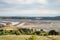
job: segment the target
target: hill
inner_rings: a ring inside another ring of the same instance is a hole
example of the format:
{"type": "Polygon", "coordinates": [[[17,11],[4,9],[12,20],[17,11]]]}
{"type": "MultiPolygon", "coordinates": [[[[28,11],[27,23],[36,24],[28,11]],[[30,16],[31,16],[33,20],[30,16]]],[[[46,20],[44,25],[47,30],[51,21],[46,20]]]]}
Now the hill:
{"type": "Polygon", "coordinates": [[[0,19],[28,19],[37,20],[35,19],[44,20],[60,20],[60,16],[52,17],[16,17],[18,16],[11,17],[7,17],[3,16],[1,17],[0,15],[0,19]]]}

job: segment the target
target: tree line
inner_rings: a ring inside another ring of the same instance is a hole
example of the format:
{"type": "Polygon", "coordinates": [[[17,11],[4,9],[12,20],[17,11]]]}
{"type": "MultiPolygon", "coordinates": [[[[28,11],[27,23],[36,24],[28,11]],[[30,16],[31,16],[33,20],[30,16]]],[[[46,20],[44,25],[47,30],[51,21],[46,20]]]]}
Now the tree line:
{"type": "Polygon", "coordinates": [[[22,29],[14,30],[6,30],[0,29],[0,35],[38,35],[42,36],[55,35],[60,35],[60,33],[55,31],[56,30],[50,30],[49,32],[45,32],[42,28],[40,31],[33,31],[33,29],[26,29],[20,28],[22,29]]]}

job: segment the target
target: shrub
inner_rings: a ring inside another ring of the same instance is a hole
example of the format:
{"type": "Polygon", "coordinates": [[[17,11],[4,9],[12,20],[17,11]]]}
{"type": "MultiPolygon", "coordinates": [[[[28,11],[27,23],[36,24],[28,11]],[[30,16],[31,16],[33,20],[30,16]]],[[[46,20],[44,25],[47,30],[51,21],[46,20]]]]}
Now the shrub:
{"type": "Polygon", "coordinates": [[[15,32],[16,35],[20,35],[21,34],[17,29],[15,32]]]}
{"type": "Polygon", "coordinates": [[[9,34],[15,34],[16,30],[10,30],[9,34]]]}
{"type": "Polygon", "coordinates": [[[3,29],[0,29],[0,35],[3,35],[3,29]]]}
{"type": "Polygon", "coordinates": [[[35,36],[31,36],[31,37],[27,39],[29,40],[37,40],[39,39],[35,36]]]}
{"type": "Polygon", "coordinates": [[[59,33],[54,30],[50,30],[48,34],[51,35],[58,35],[59,33]]]}
{"type": "Polygon", "coordinates": [[[19,29],[19,30],[22,34],[31,35],[32,34],[32,30],[23,28],[19,29]]]}
{"type": "Polygon", "coordinates": [[[36,31],[32,34],[39,35],[40,35],[40,31],[36,31]]]}
{"type": "Polygon", "coordinates": [[[3,35],[8,35],[9,34],[9,30],[3,30],[3,35]]]}
{"type": "Polygon", "coordinates": [[[11,34],[20,35],[20,34],[19,30],[10,30],[9,34],[11,34]]]}

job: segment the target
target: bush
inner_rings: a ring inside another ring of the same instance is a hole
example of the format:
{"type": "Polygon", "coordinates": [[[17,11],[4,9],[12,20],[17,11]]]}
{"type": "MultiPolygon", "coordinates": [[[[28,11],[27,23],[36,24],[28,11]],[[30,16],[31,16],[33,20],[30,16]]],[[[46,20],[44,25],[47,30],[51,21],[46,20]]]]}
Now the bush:
{"type": "Polygon", "coordinates": [[[36,31],[32,34],[39,35],[40,35],[40,31],[36,31]]]}
{"type": "Polygon", "coordinates": [[[20,35],[21,34],[17,29],[15,32],[16,35],[20,35]]]}
{"type": "Polygon", "coordinates": [[[35,36],[31,36],[31,37],[27,39],[29,40],[37,40],[39,39],[35,36]]]}
{"type": "Polygon", "coordinates": [[[9,30],[3,30],[3,35],[8,35],[9,34],[9,30]]]}
{"type": "Polygon", "coordinates": [[[3,29],[0,29],[0,35],[3,35],[3,29]]]}
{"type": "Polygon", "coordinates": [[[51,35],[58,35],[59,33],[54,30],[50,30],[48,34],[51,35]]]}
{"type": "Polygon", "coordinates": [[[20,30],[6,30],[0,29],[0,35],[19,35],[22,34],[18,31],[20,30]]]}
{"type": "Polygon", "coordinates": [[[18,30],[23,34],[30,35],[32,34],[32,30],[28,29],[23,28],[25,29],[22,28],[18,30]]]}
{"type": "Polygon", "coordinates": [[[10,30],[9,34],[21,35],[19,34],[21,33],[17,30],[10,30]]]}

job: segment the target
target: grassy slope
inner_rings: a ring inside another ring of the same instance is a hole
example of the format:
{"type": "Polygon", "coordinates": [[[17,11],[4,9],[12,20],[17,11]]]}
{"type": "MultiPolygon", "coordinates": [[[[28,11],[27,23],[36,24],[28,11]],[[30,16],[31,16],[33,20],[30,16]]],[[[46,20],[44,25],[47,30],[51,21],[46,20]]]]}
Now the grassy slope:
{"type": "MultiPolygon", "coordinates": [[[[5,36],[0,36],[0,40],[24,40],[30,37],[32,35],[18,35],[20,36],[12,35],[3,35],[5,36]]],[[[56,40],[60,40],[60,36],[53,36],[52,39],[48,38],[46,37],[48,36],[37,36],[39,40],[52,40],[54,38],[56,40]]]]}

